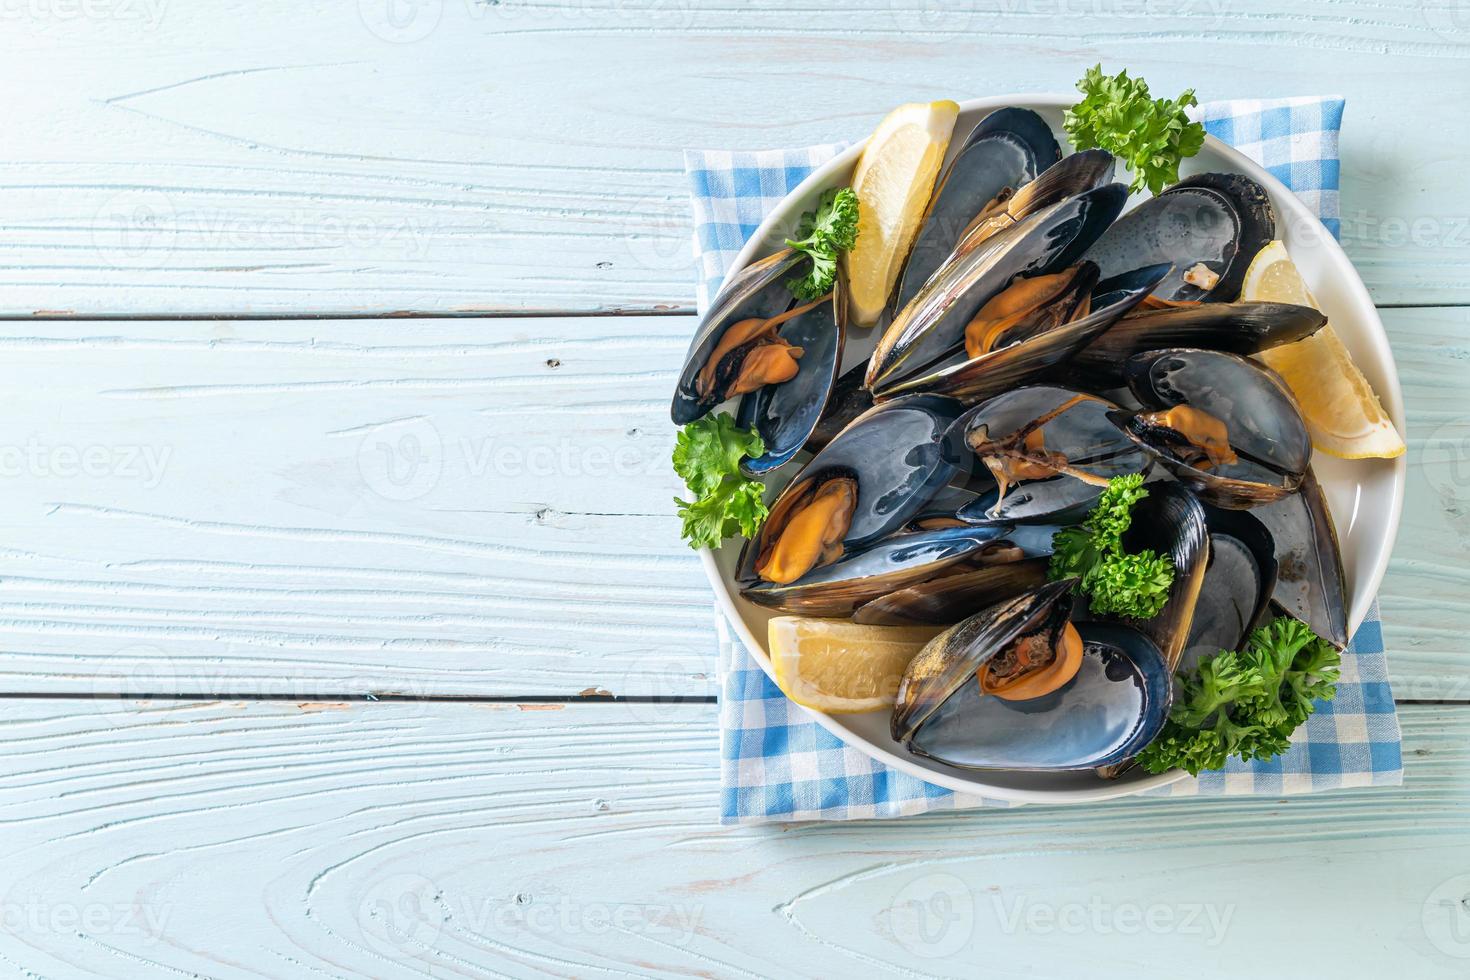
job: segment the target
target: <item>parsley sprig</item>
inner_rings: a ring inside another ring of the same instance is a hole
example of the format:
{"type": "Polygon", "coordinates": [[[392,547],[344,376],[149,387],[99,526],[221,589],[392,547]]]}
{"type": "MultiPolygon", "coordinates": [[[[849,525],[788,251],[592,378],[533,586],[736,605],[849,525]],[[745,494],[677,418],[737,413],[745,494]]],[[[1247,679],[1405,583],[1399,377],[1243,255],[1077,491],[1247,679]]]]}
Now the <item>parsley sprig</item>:
{"type": "Polygon", "coordinates": [[[1148,494],[1140,474],[1113,477],[1083,524],[1062,529],[1053,536],[1053,551],[1048,574],[1053,581],[1078,576],[1080,590],[1088,596],[1092,612],[1148,619],[1158,615],[1167,601],[1175,571],[1171,560],[1150,550],[1127,552],[1121,540],[1131,524],[1133,507],[1148,494]]]}
{"type": "Polygon", "coordinates": [[[723,412],[716,415],[708,415],[687,425],[678,433],[672,457],[674,468],[694,496],[690,502],[674,497],[683,525],[682,534],[692,548],[716,547],[726,538],[738,532],[747,538],[753,536],[768,513],[761,483],[744,478],[739,469],[742,458],[759,456],[765,451],[763,441],[757,432],[740,429],[731,414],[723,412]]]}
{"type": "Polygon", "coordinates": [[[1152,99],[1146,82],[1140,78],[1129,78],[1126,69],[1115,76],[1103,76],[1100,64],[1089,69],[1077,87],[1084,97],[1065,113],[1064,126],[1076,149],[1102,148],[1124,161],[1134,175],[1130,189],[1135,192],[1147,187],[1152,194],[1177,181],[1180,161],[1197,153],[1203,145],[1205,134],[1203,125],[1189,120],[1185,110],[1198,104],[1193,89],[1187,89],[1176,100],[1152,99]]]}
{"type": "Polygon", "coordinates": [[[797,239],[787,239],[785,244],[807,255],[812,264],[805,274],[788,280],[788,287],[800,300],[813,301],[826,295],[833,288],[839,252],[849,250],[855,245],[858,234],[858,196],[849,188],[829,189],[822,194],[817,208],[804,214],[798,226],[797,239]]]}
{"type": "Polygon", "coordinates": [[[1317,700],[1330,700],[1335,696],[1340,664],[1338,651],[1298,620],[1283,616],[1253,631],[1240,651],[1221,651],[1200,661],[1195,670],[1178,673],[1183,695],[1177,698],[1162,732],[1138,756],[1139,763],[1154,774],[1179,767],[1196,776],[1200,771],[1221,768],[1231,756],[1247,761],[1271,759],[1287,750],[1291,734],[1314,712],[1317,700]]]}

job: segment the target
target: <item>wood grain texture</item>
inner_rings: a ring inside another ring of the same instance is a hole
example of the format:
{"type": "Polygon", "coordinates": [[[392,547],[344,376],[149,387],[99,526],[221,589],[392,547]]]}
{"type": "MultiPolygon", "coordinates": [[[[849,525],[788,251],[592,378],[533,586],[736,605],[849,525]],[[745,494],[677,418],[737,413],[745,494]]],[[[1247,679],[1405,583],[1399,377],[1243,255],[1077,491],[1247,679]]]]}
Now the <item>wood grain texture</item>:
{"type": "Polygon", "coordinates": [[[1467,302],[1470,230],[1460,163],[1470,152],[1470,131],[1439,114],[1470,101],[1470,24],[1456,0],[1408,3],[1239,0],[1032,2],[695,3],[690,0],[377,0],[332,4],[104,0],[86,4],[31,4],[31,16],[8,19],[0,86],[26,95],[6,104],[6,147],[0,165],[0,312],[104,314],[691,309],[693,297],[682,148],[792,146],[860,137],[898,101],[1067,89],[1094,60],[1141,70],[1161,93],[1194,86],[1204,99],[1311,94],[1334,88],[1348,97],[1342,190],[1346,247],[1381,304],[1467,302]]]}
{"type": "MultiPolygon", "coordinates": [[[[573,696],[588,691],[641,696],[706,696],[715,693],[712,597],[695,556],[681,543],[671,498],[683,489],[666,466],[673,440],[666,401],[694,321],[689,317],[582,318],[479,321],[0,323],[0,352],[12,393],[0,456],[0,539],[5,545],[0,591],[0,691],[164,693],[329,697],[350,694],[573,696]]],[[[1470,337],[1470,310],[1386,311],[1408,394],[1411,429],[1409,503],[1383,599],[1393,681],[1401,698],[1470,700],[1470,617],[1466,604],[1470,434],[1460,384],[1470,337]]]]}
{"type": "Polygon", "coordinates": [[[1416,706],[1405,710],[1406,787],[1290,799],[1131,801],[1077,808],[1032,807],[884,822],[718,829],[714,708],[707,706],[571,705],[551,711],[499,706],[0,701],[0,734],[13,749],[0,760],[0,852],[4,858],[0,961],[13,976],[175,978],[656,976],[813,977],[858,970],[864,976],[1017,976],[1152,977],[1161,963],[1190,961],[1193,976],[1464,976],[1465,936],[1451,933],[1470,870],[1470,711],[1416,706]]]}

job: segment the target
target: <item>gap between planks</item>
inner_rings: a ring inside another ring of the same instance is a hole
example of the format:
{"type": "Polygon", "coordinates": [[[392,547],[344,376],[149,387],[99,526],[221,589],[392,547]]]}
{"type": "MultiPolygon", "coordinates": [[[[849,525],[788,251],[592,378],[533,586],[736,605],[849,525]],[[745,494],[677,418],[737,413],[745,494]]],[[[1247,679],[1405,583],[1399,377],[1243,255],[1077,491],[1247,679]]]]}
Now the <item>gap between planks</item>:
{"type": "MultiPolygon", "coordinates": [[[[520,309],[457,311],[404,310],[380,312],[362,312],[331,310],[284,313],[232,313],[212,312],[176,313],[76,313],[69,311],[38,311],[29,315],[0,314],[0,322],[122,322],[147,321],[160,322],[280,321],[390,320],[399,319],[513,319],[672,316],[697,316],[697,311],[686,300],[643,307],[623,307],[593,310],[532,310],[520,309]]],[[[1374,308],[1382,310],[1470,308],[1470,302],[1455,303],[1377,303],[1374,308]]]]}

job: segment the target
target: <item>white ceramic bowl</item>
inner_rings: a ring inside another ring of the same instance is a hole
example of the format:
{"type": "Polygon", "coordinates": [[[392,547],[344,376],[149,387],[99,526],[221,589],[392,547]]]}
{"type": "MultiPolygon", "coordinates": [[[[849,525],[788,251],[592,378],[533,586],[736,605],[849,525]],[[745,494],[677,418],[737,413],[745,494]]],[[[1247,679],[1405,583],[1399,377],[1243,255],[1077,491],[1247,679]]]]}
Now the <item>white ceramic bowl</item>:
{"type": "MultiPolygon", "coordinates": [[[[1180,174],[1219,171],[1244,173],[1266,187],[1277,213],[1278,233],[1338,333],[1369,380],[1400,432],[1405,432],[1401,390],[1387,337],[1366,288],[1335,239],[1294,195],[1266,171],[1223,142],[1209,136],[1200,154],[1185,162],[1180,174]]],[[[830,716],[808,710],[810,716],[845,743],[894,768],[954,790],[1012,802],[1072,803],[1103,800],[1133,794],[1185,778],[1182,772],[1152,775],[1137,769],[1110,783],[1090,773],[965,772],[913,756],[889,737],[889,713],[830,716]]],[[[1349,630],[1356,631],[1366,615],[1386,569],[1397,530],[1404,495],[1405,459],[1346,461],[1316,453],[1312,465],[1325,490],[1340,539],[1350,605],[1349,630]]],[[[730,273],[779,248],[802,212],[814,207],[821,190],[846,185],[862,147],[856,144],[810,176],[769,215],[739,255],[730,273]]],[[[741,599],[732,577],[740,546],[734,540],[718,552],[703,551],[704,566],[730,624],[769,675],[773,670],[766,649],[767,622],[774,613],[741,599]]],[[[1076,100],[1063,96],[1017,95],[964,102],[950,151],[957,150],[967,132],[990,111],[1007,106],[1029,106],[1049,121],[1063,145],[1062,110],[1076,100]]],[[[856,332],[848,338],[844,368],[868,357],[875,336],[856,332]]]]}

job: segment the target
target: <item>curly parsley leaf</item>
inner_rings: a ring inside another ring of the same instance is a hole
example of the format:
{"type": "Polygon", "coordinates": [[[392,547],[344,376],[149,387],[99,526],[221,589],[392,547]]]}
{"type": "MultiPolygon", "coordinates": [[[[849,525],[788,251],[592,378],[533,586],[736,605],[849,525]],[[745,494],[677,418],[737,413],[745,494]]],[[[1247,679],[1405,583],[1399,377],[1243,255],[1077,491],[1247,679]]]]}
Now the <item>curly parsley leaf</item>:
{"type": "Polygon", "coordinates": [[[728,411],[712,415],[707,415],[685,426],[677,435],[672,457],[673,467],[693,493],[703,496],[713,491],[728,476],[739,473],[738,466],[742,458],[760,456],[764,451],[763,441],[757,432],[740,429],[728,411]]]}
{"type": "Polygon", "coordinates": [[[1160,613],[1167,602],[1174,577],[1174,568],[1169,558],[1145,549],[1137,553],[1111,553],[1092,568],[1090,576],[1084,577],[1081,587],[1090,595],[1090,609],[1097,614],[1110,614],[1149,620],[1160,613]]]}
{"type": "Polygon", "coordinates": [[[1189,120],[1185,110],[1198,104],[1193,89],[1185,90],[1176,100],[1153,99],[1143,78],[1130,78],[1125,70],[1114,76],[1103,76],[1100,64],[1089,69],[1077,86],[1083,97],[1065,113],[1064,126],[1076,149],[1102,148],[1124,161],[1134,175],[1130,190],[1136,193],[1144,188],[1155,194],[1178,180],[1180,161],[1199,152],[1205,140],[1204,125],[1189,120]]]}
{"type": "Polygon", "coordinates": [[[787,286],[797,298],[810,302],[825,296],[833,288],[839,252],[851,249],[857,241],[859,208],[857,195],[850,188],[829,189],[823,193],[815,210],[804,214],[798,226],[797,239],[787,239],[786,244],[808,256],[812,263],[806,274],[788,280],[787,286]]]}
{"type": "Polygon", "coordinates": [[[1240,651],[1222,651],[1201,660],[1194,670],[1178,673],[1180,691],[1161,734],[1140,752],[1137,761],[1152,773],[1179,767],[1192,774],[1223,767],[1231,756],[1247,761],[1271,759],[1287,750],[1291,735],[1312,714],[1318,701],[1334,698],[1340,663],[1339,652],[1298,620],[1282,617],[1253,631],[1240,651]]]}
{"type": "Polygon", "coordinates": [[[1049,579],[1079,578],[1078,588],[1088,596],[1092,612],[1147,619],[1157,616],[1166,602],[1175,577],[1172,561],[1149,550],[1131,553],[1123,549],[1122,538],[1131,525],[1133,507],[1148,494],[1141,475],[1135,474],[1113,478],[1081,526],[1063,528],[1054,535],[1049,579]]]}
{"type": "Polygon", "coordinates": [[[694,496],[690,502],[674,497],[683,525],[682,534],[692,548],[716,547],[726,538],[738,533],[746,537],[752,536],[768,513],[763,497],[764,488],[759,482],[745,479],[738,469],[742,458],[760,456],[764,451],[764,443],[757,432],[740,429],[729,412],[706,416],[687,425],[677,434],[672,465],[694,496]]]}

